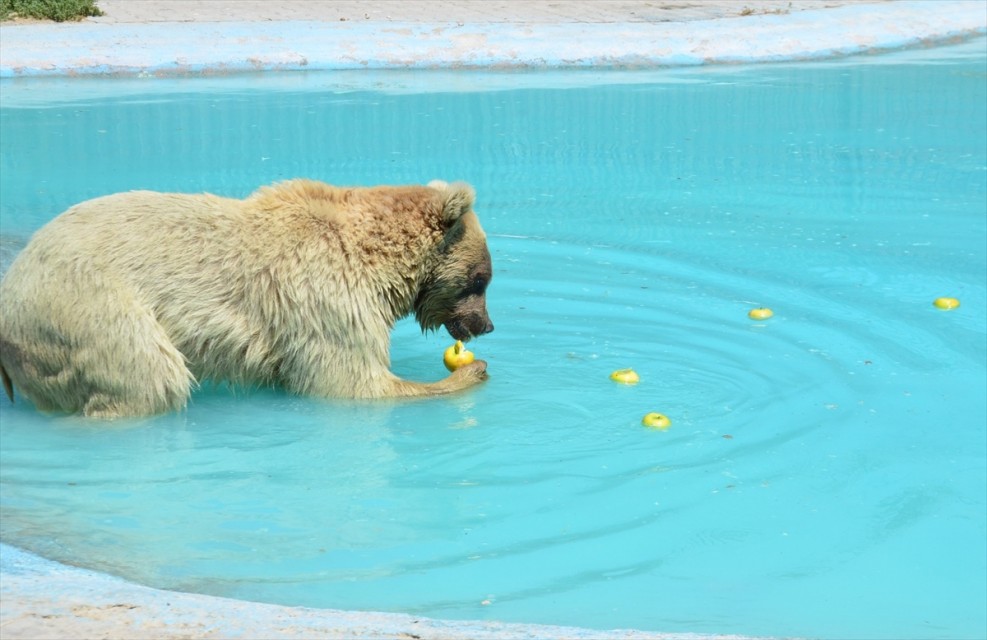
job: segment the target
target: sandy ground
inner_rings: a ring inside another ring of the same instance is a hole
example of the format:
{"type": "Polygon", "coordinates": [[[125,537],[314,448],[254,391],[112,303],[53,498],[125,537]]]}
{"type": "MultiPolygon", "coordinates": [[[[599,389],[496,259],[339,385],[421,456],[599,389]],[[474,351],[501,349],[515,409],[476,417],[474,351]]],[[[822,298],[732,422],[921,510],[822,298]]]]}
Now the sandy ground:
{"type": "Polygon", "coordinates": [[[786,13],[852,4],[884,2],[889,0],[704,0],[700,1],[588,0],[414,0],[281,0],[276,2],[268,0],[100,0],[96,3],[106,15],[87,19],[86,22],[110,24],[123,23],[277,21],[345,21],[507,23],[564,23],[677,22],[732,17],[748,14],[786,13]]]}
{"type": "MultiPolygon", "coordinates": [[[[987,32],[987,1],[979,0],[909,1],[793,0],[611,1],[593,0],[371,0],[99,0],[105,15],[69,25],[13,20],[0,24],[0,76],[73,75],[89,73],[156,74],[264,69],[498,66],[654,66],[822,57],[946,41],[987,32]]],[[[556,639],[697,639],[710,636],[619,631],[610,632],[481,621],[453,622],[390,614],[281,607],[150,589],[111,577],[54,563],[7,545],[0,545],[0,639],[74,639],[285,638],[556,639]]]]}
{"type": "Polygon", "coordinates": [[[72,23],[55,24],[6,22],[0,26],[0,77],[101,74],[152,76],[229,73],[241,71],[424,68],[632,68],[824,58],[939,43],[985,32],[987,7],[984,0],[717,0],[697,1],[560,0],[399,0],[351,1],[288,0],[281,2],[246,0],[102,0],[106,15],[72,23]]]}

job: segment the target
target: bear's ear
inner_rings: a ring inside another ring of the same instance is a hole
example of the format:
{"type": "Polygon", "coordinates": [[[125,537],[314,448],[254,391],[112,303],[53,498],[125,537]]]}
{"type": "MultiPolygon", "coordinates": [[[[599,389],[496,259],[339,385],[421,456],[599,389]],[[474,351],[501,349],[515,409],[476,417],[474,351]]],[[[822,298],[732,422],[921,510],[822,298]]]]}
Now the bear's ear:
{"type": "Polygon", "coordinates": [[[443,181],[436,180],[429,183],[428,186],[443,193],[443,221],[449,227],[465,214],[471,211],[475,198],[475,190],[469,185],[460,181],[450,184],[443,181]]]}

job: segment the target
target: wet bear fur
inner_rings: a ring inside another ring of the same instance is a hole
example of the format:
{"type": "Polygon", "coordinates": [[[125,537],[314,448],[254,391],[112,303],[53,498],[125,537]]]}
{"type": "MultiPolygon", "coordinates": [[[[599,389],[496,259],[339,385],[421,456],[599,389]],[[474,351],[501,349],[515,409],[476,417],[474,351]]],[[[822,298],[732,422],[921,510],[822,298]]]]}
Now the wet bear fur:
{"type": "Polygon", "coordinates": [[[390,371],[390,333],[397,320],[413,313],[424,332],[444,326],[454,338],[464,340],[492,331],[484,294],[493,273],[485,236],[473,209],[474,191],[467,184],[436,181],[424,186],[341,188],[310,180],[293,180],[262,188],[243,200],[213,196],[136,191],[102,197],[76,205],[40,229],[11,265],[0,286],[0,377],[44,411],[68,412],[100,417],[135,416],[182,409],[198,381],[209,379],[239,384],[280,386],[297,394],[327,397],[366,398],[426,396],[461,391],[486,379],[486,362],[477,361],[432,384],[401,380],[390,371]]]}

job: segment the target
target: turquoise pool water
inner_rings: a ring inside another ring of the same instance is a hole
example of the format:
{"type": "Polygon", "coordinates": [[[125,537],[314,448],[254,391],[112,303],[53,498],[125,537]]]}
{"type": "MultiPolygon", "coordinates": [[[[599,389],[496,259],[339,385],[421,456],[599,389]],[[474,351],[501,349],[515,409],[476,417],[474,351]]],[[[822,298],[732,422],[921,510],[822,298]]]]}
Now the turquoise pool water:
{"type": "MultiPolygon", "coordinates": [[[[476,392],[425,402],[346,403],[291,397],[275,390],[203,389],[183,414],[109,423],[38,414],[25,402],[1,403],[0,536],[4,542],[153,586],[285,604],[614,628],[845,638],[983,638],[987,590],[987,57],[983,39],[957,47],[824,63],[637,72],[505,73],[306,73],[163,80],[29,80],[0,82],[0,259],[4,268],[31,232],[75,201],[137,187],[243,196],[260,184],[301,175],[341,184],[424,182],[437,177],[473,182],[496,266],[488,302],[497,331],[473,344],[490,366],[491,380],[476,392]],[[639,419],[652,410],[672,418],[667,432],[645,429],[639,419]],[[614,385],[609,372],[629,366],[641,373],[636,387],[614,385]],[[937,296],[957,296],[963,306],[947,313],[931,306],[937,296]],[[768,321],[748,320],[749,308],[774,308],[768,321]]],[[[394,333],[393,368],[408,378],[439,379],[448,335],[422,336],[409,320],[394,333]]]]}

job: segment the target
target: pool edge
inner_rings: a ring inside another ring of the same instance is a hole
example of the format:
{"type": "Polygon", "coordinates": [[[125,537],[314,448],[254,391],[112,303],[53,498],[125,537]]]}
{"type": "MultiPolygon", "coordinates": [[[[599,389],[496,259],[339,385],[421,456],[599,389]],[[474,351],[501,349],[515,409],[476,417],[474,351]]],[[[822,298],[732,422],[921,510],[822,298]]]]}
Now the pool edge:
{"type": "Polygon", "coordinates": [[[825,59],[957,42],[987,34],[987,3],[983,0],[900,0],[888,3],[849,5],[777,14],[652,23],[500,23],[398,22],[336,23],[308,21],[195,23],[51,24],[0,24],[0,78],[43,76],[166,76],[225,74],[262,71],[374,69],[472,69],[655,68],[825,59]]]}
{"type": "MultiPolygon", "coordinates": [[[[292,607],[157,589],[132,583],[114,576],[62,564],[5,543],[0,544],[0,626],[5,640],[49,638],[98,637],[107,640],[131,640],[139,638],[304,638],[308,640],[350,638],[441,638],[445,640],[497,640],[542,638],[584,640],[755,640],[751,636],[686,633],[662,633],[628,629],[602,630],[563,626],[499,622],[494,620],[445,620],[395,613],[292,607]]],[[[491,614],[496,614],[496,604],[491,605],[491,614]]]]}

